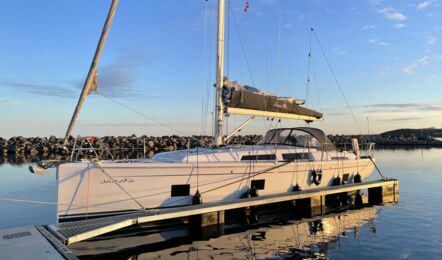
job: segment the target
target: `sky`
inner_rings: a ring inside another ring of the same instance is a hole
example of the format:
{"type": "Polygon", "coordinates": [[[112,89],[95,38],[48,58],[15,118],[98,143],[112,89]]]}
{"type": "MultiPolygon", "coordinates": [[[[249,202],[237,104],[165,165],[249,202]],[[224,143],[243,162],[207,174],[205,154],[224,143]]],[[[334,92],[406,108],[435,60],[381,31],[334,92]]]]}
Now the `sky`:
{"type": "MultiPolygon", "coordinates": [[[[332,134],[345,134],[378,133],[398,128],[442,127],[442,1],[368,0],[355,1],[345,0],[330,1],[326,0],[230,0],[227,9],[225,74],[232,80],[283,96],[291,96],[307,100],[305,106],[324,112],[324,121],[309,124],[332,134]],[[244,10],[246,2],[250,3],[248,11],[244,10]]],[[[89,96],[82,108],[73,135],[169,135],[210,134],[212,130],[213,89],[215,67],[217,0],[167,0],[163,1],[129,0],[120,2],[98,68],[98,92],[89,96]]],[[[89,68],[111,0],[41,1],[16,0],[3,2],[0,11],[0,136],[6,138],[14,136],[64,136],[89,68]]],[[[306,122],[289,120],[279,122],[258,118],[243,130],[242,134],[254,133],[259,134],[272,127],[305,126],[306,122]]],[[[228,131],[241,124],[246,118],[241,116],[230,116],[226,123],[228,131]]]]}

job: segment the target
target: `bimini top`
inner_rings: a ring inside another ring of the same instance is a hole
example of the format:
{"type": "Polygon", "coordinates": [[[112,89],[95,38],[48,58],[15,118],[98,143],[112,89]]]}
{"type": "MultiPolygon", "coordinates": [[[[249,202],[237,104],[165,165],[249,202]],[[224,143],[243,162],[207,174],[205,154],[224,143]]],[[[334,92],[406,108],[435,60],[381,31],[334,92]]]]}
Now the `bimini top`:
{"type": "Polygon", "coordinates": [[[273,129],[268,131],[259,144],[286,145],[295,146],[309,148],[315,148],[319,150],[326,151],[337,151],[334,145],[322,130],[316,128],[302,127],[295,128],[283,128],[273,129]]]}
{"type": "Polygon", "coordinates": [[[269,117],[274,117],[296,119],[310,121],[321,120],[323,116],[322,113],[300,106],[304,104],[304,100],[294,98],[282,97],[277,96],[246,85],[241,85],[236,82],[231,82],[226,78],[224,79],[223,94],[223,100],[227,113],[251,115],[269,117]]]}

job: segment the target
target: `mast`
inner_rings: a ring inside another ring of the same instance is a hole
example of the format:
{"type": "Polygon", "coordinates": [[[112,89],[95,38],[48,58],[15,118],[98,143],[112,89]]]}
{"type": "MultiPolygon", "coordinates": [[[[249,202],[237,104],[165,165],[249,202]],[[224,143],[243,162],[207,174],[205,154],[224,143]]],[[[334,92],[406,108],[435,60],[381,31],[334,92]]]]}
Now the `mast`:
{"type": "Polygon", "coordinates": [[[80,96],[68,128],[66,132],[65,137],[64,143],[65,145],[71,133],[74,126],[79,113],[84,102],[86,98],[96,86],[94,83],[97,73],[97,66],[110,28],[119,0],[113,0],[107,16],[94,56],[86,79],[80,96]]]}
{"type": "Polygon", "coordinates": [[[224,53],[224,34],[225,4],[225,0],[218,0],[218,25],[217,48],[217,54],[216,77],[215,114],[214,126],[214,141],[216,146],[219,146],[223,144],[223,110],[222,93],[223,81],[224,53]]]}

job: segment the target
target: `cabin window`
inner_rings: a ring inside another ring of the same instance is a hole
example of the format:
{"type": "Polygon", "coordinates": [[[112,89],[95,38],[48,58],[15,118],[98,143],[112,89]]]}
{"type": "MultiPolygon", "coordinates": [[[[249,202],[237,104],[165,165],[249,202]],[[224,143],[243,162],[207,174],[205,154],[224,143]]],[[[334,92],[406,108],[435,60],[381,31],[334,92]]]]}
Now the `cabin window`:
{"type": "Polygon", "coordinates": [[[338,156],[336,157],[331,157],[332,160],[347,160],[350,158],[342,156],[338,156]]]}
{"type": "Polygon", "coordinates": [[[171,197],[184,196],[189,196],[190,194],[190,185],[188,184],[184,184],[182,185],[172,185],[171,188],[171,197]]]}
{"type": "Polygon", "coordinates": [[[282,154],[283,160],[286,161],[302,160],[306,160],[310,159],[310,154],[308,153],[284,153],[286,154],[282,154]]]}
{"type": "Polygon", "coordinates": [[[263,179],[259,179],[261,180],[252,180],[251,183],[251,187],[255,187],[258,190],[264,190],[265,186],[265,180],[263,179]]]}
{"type": "Polygon", "coordinates": [[[259,155],[245,155],[241,157],[241,160],[246,160],[244,161],[251,160],[276,160],[276,155],[274,154],[263,154],[259,155]]]}
{"type": "Polygon", "coordinates": [[[312,148],[321,149],[322,145],[314,136],[307,132],[301,130],[293,129],[275,129],[267,132],[263,139],[261,140],[260,144],[277,144],[295,146],[307,148],[312,148]]]}

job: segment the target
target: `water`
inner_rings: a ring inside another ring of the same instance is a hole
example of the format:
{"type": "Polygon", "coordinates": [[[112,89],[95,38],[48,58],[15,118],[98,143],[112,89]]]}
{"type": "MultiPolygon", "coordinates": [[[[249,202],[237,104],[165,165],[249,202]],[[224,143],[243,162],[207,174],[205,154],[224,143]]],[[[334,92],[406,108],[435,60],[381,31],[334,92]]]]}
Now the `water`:
{"type": "MultiPolygon", "coordinates": [[[[304,258],[357,259],[379,258],[386,259],[442,259],[442,149],[426,149],[402,150],[381,150],[376,152],[377,162],[384,176],[390,176],[400,179],[400,203],[395,205],[367,208],[360,210],[353,210],[309,220],[290,220],[244,230],[230,231],[225,235],[205,241],[197,241],[187,238],[184,231],[179,229],[172,231],[179,238],[165,243],[164,237],[171,237],[173,233],[153,234],[75,244],[71,248],[78,254],[84,256],[99,252],[106,253],[108,249],[117,250],[125,244],[130,245],[136,249],[121,251],[110,256],[121,258],[136,256],[140,259],[165,258],[188,259],[207,258],[225,259],[304,258]]],[[[0,199],[9,198],[50,202],[56,202],[55,176],[44,177],[30,174],[27,169],[27,165],[17,166],[2,164],[0,168],[2,179],[0,186],[0,199]]],[[[55,204],[36,204],[0,200],[0,228],[36,224],[54,223],[55,204]]],[[[370,179],[376,179],[380,177],[375,171],[370,179]]]]}

